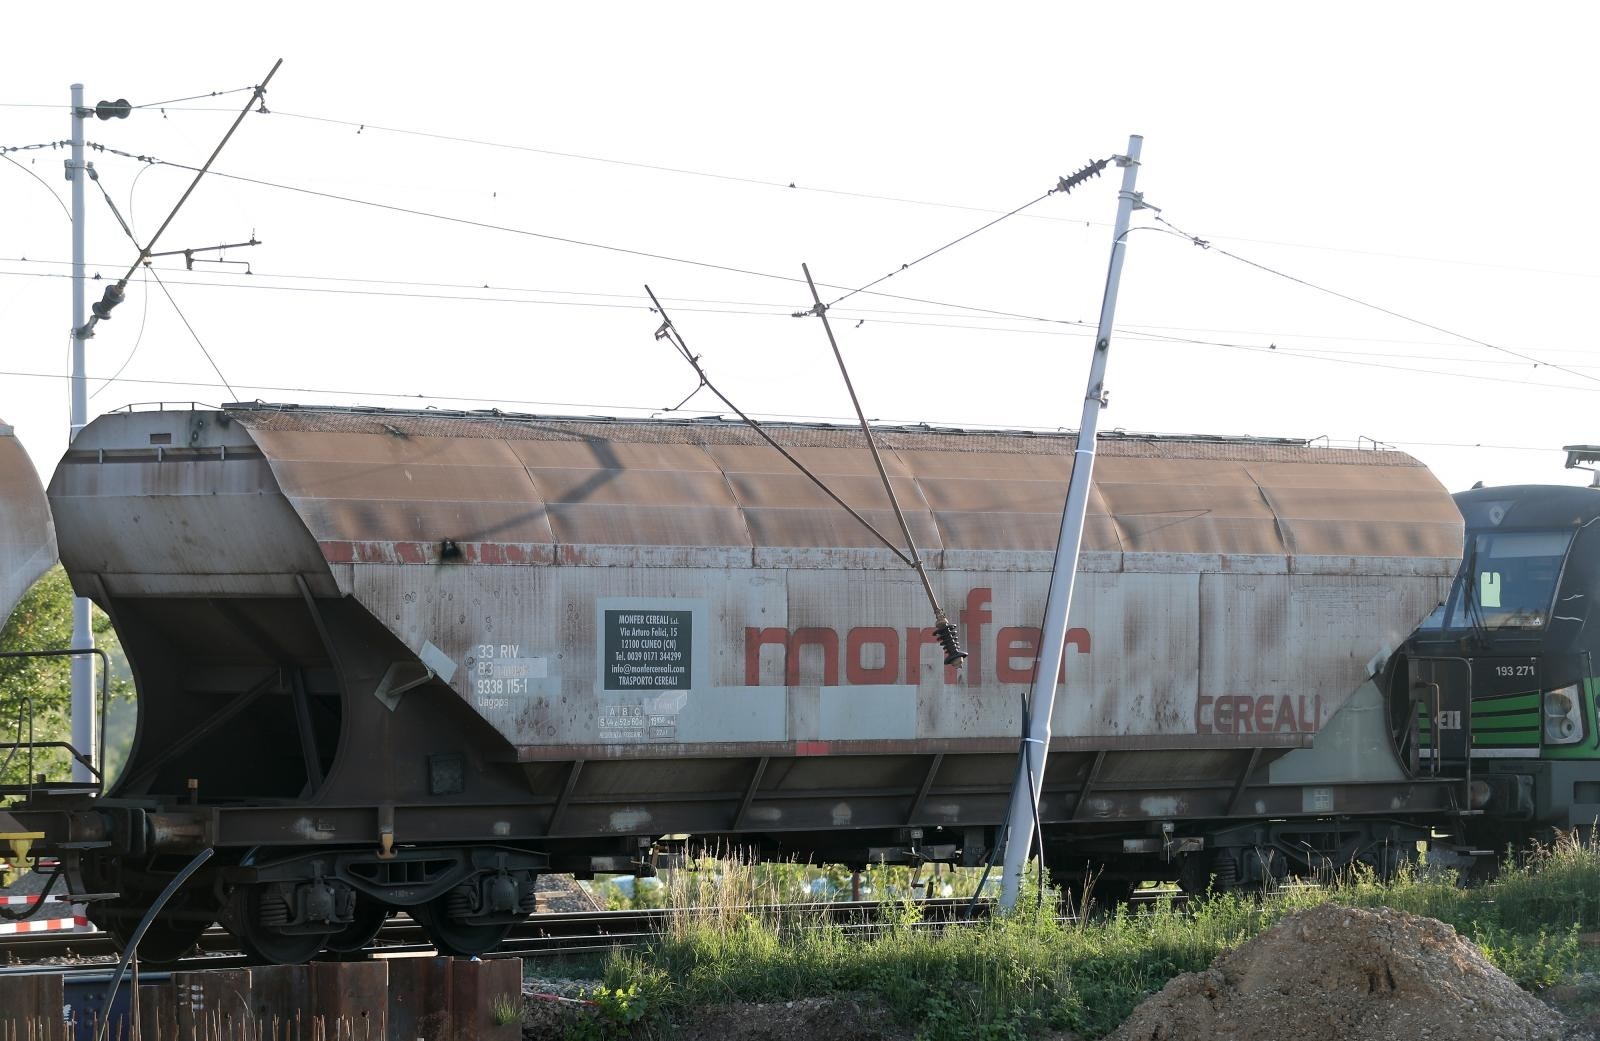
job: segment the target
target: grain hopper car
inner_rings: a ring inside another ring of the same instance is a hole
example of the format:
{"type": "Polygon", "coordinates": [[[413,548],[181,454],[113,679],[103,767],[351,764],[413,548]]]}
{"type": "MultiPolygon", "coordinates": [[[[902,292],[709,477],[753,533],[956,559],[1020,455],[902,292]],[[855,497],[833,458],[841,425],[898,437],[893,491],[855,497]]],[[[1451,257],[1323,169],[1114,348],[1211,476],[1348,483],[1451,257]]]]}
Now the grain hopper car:
{"type": "MultiPolygon", "coordinates": [[[[96,803],[34,800],[14,812],[48,835],[82,890],[123,894],[93,906],[97,921],[124,937],[174,871],[201,847],[218,853],[156,922],[146,953],[180,952],[212,920],[223,920],[257,956],[287,962],[364,943],[391,909],[409,910],[447,951],[483,951],[531,909],[538,873],[642,870],[679,835],[822,862],[984,862],[1004,821],[1074,437],[886,426],[877,430],[898,497],[970,654],[963,669],[945,668],[916,576],[746,427],[716,420],[640,421],[258,405],[114,413],[91,422],[62,461],[49,487],[65,565],[77,591],[111,614],[140,691],[137,736],[125,769],[96,803]]],[[[1468,777],[1407,762],[1384,668],[1389,654],[1446,595],[1461,558],[1462,522],[1450,498],[1422,465],[1400,452],[1338,450],[1279,440],[1109,436],[1100,450],[1041,811],[1047,859],[1064,873],[1093,865],[1123,879],[1177,866],[1190,885],[1238,883],[1355,860],[1382,865],[1472,805],[1468,777]]],[[[784,424],[772,433],[884,531],[895,526],[858,429],[784,424]]]]}

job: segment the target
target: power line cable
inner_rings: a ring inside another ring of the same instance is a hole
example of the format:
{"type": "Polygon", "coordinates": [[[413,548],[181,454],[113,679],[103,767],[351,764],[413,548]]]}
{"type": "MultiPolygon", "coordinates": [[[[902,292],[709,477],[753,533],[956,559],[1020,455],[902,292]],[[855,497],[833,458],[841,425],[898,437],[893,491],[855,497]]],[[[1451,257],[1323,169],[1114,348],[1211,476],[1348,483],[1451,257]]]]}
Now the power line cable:
{"type": "MultiPolygon", "coordinates": [[[[791,283],[803,281],[792,276],[590,241],[403,206],[218,171],[209,171],[211,176],[375,209],[542,240],[741,275],[791,283]]],[[[1048,318],[964,304],[887,293],[875,290],[861,290],[872,296],[961,310],[982,314],[1042,322],[1055,321],[1048,318]]],[[[138,155],[106,146],[90,143],[99,151],[143,162],[194,171],[196,167],[147,155],[138,155]]],[[[831,290],[851,290],[847,285],[823,285],[831,290]]]]}
{"type": "MultiPolygon", "coordinates": [[[[271,280],[299,281],[583,297],[628,301],[640,307],[647,298],[637,294],[478,283],[391,279],[254,270],[249,283],[167,280],[169,285],[289,292],[300,291],[384,296],[401,299],[548,304],[554,306],[580,306],[582,302],[530,300],[496,297],[389,292],[371,293],[349,288],[319,290],[267,284],[271,280]]],[[[1118,326],[1127,334],[1158,333],[1172,330],[1189,333],[1236,334],[1259,337],[1273,341],[1311,340],[1450,348],[1457,345],[1448,342],[1295,331],[1271,331],[1155,324],[1118,326]]],[[[948,318],[948,312],[856,307],[843,309],[843,314],[873,323],[1056,336],[1056,329],[1011,329],[985,325],[895,321],[899,317],[948,318]]],[[[730,300],[718,298],[679,297],[668,300],[685,311],[760,316],[768,312],[755,310],[722,310],[681,305],[713,304],[736,308],[765,308],[789,314],[791,305],[775,301],[730,300]]],[[[1516,365],[1520,362],[1384,352],[1380,357],[1420,360],[1455,360],[1474,365],[1516,365]]],[[[1078,320],[993,316],[993,320],[1033,323],[1092,329],[1093,323],[1078,320]]],[[[1307,353],[1318,352],[1361,357],[1373,357],[1375,352],[1343,351],[1313,347],[1279,347],[1279,351],[1307,353]]],[[[1544,347],[1540,354],[1563,354],[1591,357],[1600,356],[1600,349],[1544,347]]],[[[68,267],[71,261],[39,258],[10,258],[7,262],[68,267]]],[[[0,277],[69,277],[0,270],[0,277]]],[[[167,273],[206,275],[203,270],[175,267],[159,269],[167,273]]],[[[128,225],[137,228],[130,212],[128,225]]],[[[141,175],[152,167],[141,166],[141,175]]]]}
{"type": "MultiPolygon", "coordinates": [[[[825,309],[831,307],[857,294],[868,291],[878,285],[1006,220],[1023,212],[1055,193],[1054,188],[1026,203],[992,219],[979,227],[909,262],[904,263],[880,277],[858,288],[847,292],[825,305],[819,301],[815,307],[825,309]]],[[[810,317],[813,311],[796,312],[795,317],[810,317]]]]}
{"type": "Polygon", "coordinates": [[[1254,353],[1269,354],[1300,359],[1358,366],[1367,368],[1504,384],[1513,384],[1545,389],[1589,393],[1600,393],[1600,389],[1563,383],[1550,383],[1460,372],[1383,364],[1377,362],[1299,353],[1272,345],[1251,345],[1147,333],[1124,331],[1120,335],[1126,338],[1248,351],[1254,353]]]}
{"type": "MultiPolygon", "coordinates": [[[[874,193],[800,185],[796,182],[648,163],[492,140],[384,125],[377,123],[272,109],[271,114],[288,118],[339,126],[357,128],[358,133],[374,131],[453,143],[516,151],[604,164],[788,190],[817,193],[868,200],[981,213],[1000,213],[992,208],[874,193]]],[[[1429,263],[1445,264],[1576,278],[1600,279],[1600,273],[1571,271],[1348,247],[1221,234],[1217,238],[1231,241],[1429,263]]],[[[1021,215],[1029,219],[1060,222],[1087,227],[1111,227],[1110,222],[1058,215],[1029,213],[1021,215]]]]}
{"type": "MultiPolygon", "coordinates": [[[[375,123],[284,111],[273,108],[271,114],[288,118],[356,128],[359,133],[369,130],[460,144],[466,144],[652,171],[801,192],[815,193],[874,201],[992,214],[1002,212],[991,208],[866,192],[802,185],[795,182],[662,165],[441,133],[381,125],[375,123]]],[[[1052,215],[1030,214],[1034,218],[1088,226],[1092,222],[1079,218],[1052,215]]]]}
{"type": "MultiPolygon", "coordinates": [[[[256,270],[249,277],[265,281],[272,279],[480,291],[492,291],[606,298],[639,302],[648,298],[635,294],[460,282],[439,282],[293,273],[256,270]]],[[[938,301],[921,301],[947,310],[935,312],[856,307],[843,309],[850,316],[880,322],[884,316],[905,315],[927,317],[952,317],[948,311],[964,309],[962,305],[938,301]]],[[[789,315],[792,303],[683,297],[672,299],[680,303],[713,304],[780,309],[789,315]]],[[[1027,315],[1010,315],[1002,313],[985,316],[1005,321],[1092,327],[1092,323],[1027,315]]],[[[293,289],[289,287],[242,283],[180,282],[169,279],[169,284],[187,284],[252,289],[293,289]]],[[[67,266],[71,261],[35,258],[13,258],[10,263],[67,266]]],[[[188,273],[188,268],[162,268],[169,272],[188,273]]],[[[415,294],[419,299],[433,298],[423,294],[415,294]]],[[[26,272],[0,272],[22,276],[26,272]]],[[[403,297],[413,294],[397,293],[392,295],[403,297]]],[[[485,299],[478,297],[461,297],[460,299],[485,299]]],[[[353,294],[357,290],[344,290],[353,294]]]]}
{"type": "MultiPolygon", "coordinates": [[[[1247,344],[1152,332],[1135,327],[1122,327],[1118,335],[1135,340],[1230,349],[1309,360],[1336,362],[1374,369],[1498,383],[1507,383],[1545,389],[1595,392],[1592,388],[1408,366],[1391,365],[1369,360],[1372,352],[1338,352],[1270,344],[1247,344]]],[[[649,310],[645,303],[614,303],[391,292],[386,291],[190,281],[168,279],[166,284],[211,288],[347,295],[452,302],[583,307],[611,310],[649,310]]],[[[1050,328],[1013,328],[892,318],[872,317],[874,324],[1007,334],[1089,337],[1093,332],[1060,322],[1050,328]]],[[[688,306],[679,309],[685,312],[761,318],[789,317],[788,312],[688,306]]],[[[67,278],[71,275],[0,271],[0,277],[67,278]]],[[[1465,364],[1486,365],[1517,363],[1462,359],[1465,364]]],[[[683,401],[668,412],[683,407],[683,401]]]]}
{"type": "MultiPolygon", "coordinates": [[[[1104,159],[1091,162],[1072,175],[1058,179],[1058,183],[1038,197],[996,217],[977,228],[958,237],[858,288],[849,291],[827,304],[817,299],[812,309],[795,313],[794,317],[823,316],[827,310],[850,297],[866,291],[1010,218],[1022,213],[1050,196],[1058,193],[1065,194],[1088,179],[1098,176],[1112,160],[1104,159]]],[[[816,288],[808,276],[807,283],[814,297],[816,288]]]]}
{"type": "MultiPolygon", "coordinates": [[[[268,114],[314,122],[357,128],[359,133],[369,130],[448,142],[486,147],[768,187],[903,204],[982,213],[1001,212],[984,207],[882,194],[802,185],[792,182],[647,163],[470,137],[388,126],[370,122],[274,110],[268,114]]],[[[1463,259],[1222,234],[1214,239],[1427,263],[1445,264],[1566,277],[1600,279],[1600,273],[1529,267],[1463,259]]],[[[1110,227],[1109,222],[1046,214],[1023,214],[1031,219],[1056,221],[1076,225],[1110,227]]],[[[166,102],[141,105],[134,108],[156,107],[251,89],[238,88],[166,102]]],[[[0,107],[69,107],[51,104],[0,103],[0,107]]],[[[175,111],[220,112],[232,110],[212,108],[188,108],[175,111]]]]}
{"type": "Polygon", "coordinates": [[[151,273],[149,267],[140,278],[143,284],[141,322],[133,344],[128,353],[110,378],[106,379],[100,386],[88,395],[90,401],[116,382],[131,363],[140,348],[146,330],[150,295],[148,289],[151,273]]]}
{"type": "Polygon", "coordinates": [[[1536,367],[1543,366],[1567,373],[1582,379],[1600,383],[1600,376],[1595,376],[1553,363],[1483,340],[1310,281],[1247,258],[1217,246],[1212,242],[1182,230],[1158,213],[1154,219],[1203,250],[1215,252],[1245,265],[1327,295],[1445,335],[1520,359],[1536,367]]]}
{"type": "Polygon", "coordinates": [[[72,215],[66,204],[52,187],[34,171],[14,159],[4,151],[0,149],[0,157],[18,168],[35,180],[48,191],[61,208],[69,223],[72,221],[72,215]]]}
{"type": "Polygon", "coordinates": [[[255,89],[255,85],[251,84],[243,87],[205,93],[162,101],[146,103],[132,106],[133,109],[161,108],[189,101],[225,96],[255,89]]]}
{"type": "MultiPolygon", "coordinates": [[[[150,259],[156,243],[171,224],[251,110],[250,106],[259,102],[264,106],[265,91],[282,64],[282,59],[278,59],[261,82],[252,87],[252,97],[240,111],[202,166],[194,169],[195,176],[147,243],[141,248],[134,239],[138,253],[133,263],[119,280],[107,288],[100,302],[91,306],[91,316],[80,329],[75,330],[74,335],[81,339],[91,337],[98,322],[109,317],[110,311],[122,301],[128,281],[139,266],[150,259]]],[[[123,222],[124,229],[132,238],[132,233],[123,222]]],[[[106,200],[115,208],[107,193],[106,200]]]]}
{"type": "Polygon", "coordinates": [[[237,394],[222,373],[211,354],[202,341],[168,289],[157,273],[152,269],[147,269],[158,285],[162,290],[210,365],[225,389],[237,400],[237,394]]]}

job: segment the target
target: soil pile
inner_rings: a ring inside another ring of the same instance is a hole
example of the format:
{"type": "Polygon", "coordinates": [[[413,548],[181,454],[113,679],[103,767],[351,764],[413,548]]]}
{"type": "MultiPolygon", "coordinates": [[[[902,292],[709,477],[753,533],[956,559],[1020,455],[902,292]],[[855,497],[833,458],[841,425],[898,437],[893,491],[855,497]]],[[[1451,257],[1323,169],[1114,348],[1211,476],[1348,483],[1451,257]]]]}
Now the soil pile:
{"type": "Polygon", "coordinates": [[[1262,935],[1219,957],[1207,971],[1179,976],[1146,1002],[1111,1036],[1112,1041],[1258,1041],[1309,1038],[1337,1041],[1416,1041],[1423,1038],[1459,1041],[1557,1041],[1567,1035],[1565,1021],[1490,964],[1475,945],[1441,922],[1390,909],[1364,910],[1325,905],[1290,915],[1262,935]]]}

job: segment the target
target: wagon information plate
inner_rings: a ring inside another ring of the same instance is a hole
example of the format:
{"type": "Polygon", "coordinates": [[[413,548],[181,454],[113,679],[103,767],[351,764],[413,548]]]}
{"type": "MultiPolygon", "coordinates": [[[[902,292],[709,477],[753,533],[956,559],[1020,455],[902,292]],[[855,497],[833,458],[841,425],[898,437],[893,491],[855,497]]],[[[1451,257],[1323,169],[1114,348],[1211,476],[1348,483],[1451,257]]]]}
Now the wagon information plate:
{"type": "Polygon", "coordinates": [[[685,690],[691,686],[692,611],[604,610],[604,690],[611,691],[685,690]]]}

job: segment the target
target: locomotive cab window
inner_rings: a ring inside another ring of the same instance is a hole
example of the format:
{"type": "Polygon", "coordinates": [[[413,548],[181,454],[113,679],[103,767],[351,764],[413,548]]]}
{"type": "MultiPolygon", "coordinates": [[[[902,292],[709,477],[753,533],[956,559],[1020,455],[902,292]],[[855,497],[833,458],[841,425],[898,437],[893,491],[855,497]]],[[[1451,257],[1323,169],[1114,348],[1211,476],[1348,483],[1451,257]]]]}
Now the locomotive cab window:
{"type": "Polygon", "coordinates": [[[1543,628],[1549,618],[1566,553],[1573,537],[1570,531],[1546,532],[1494,532],[1475,535],[1469,544],[1467,559],[1452,596],[1449,628],[1523,629],[1543,628]]]}

